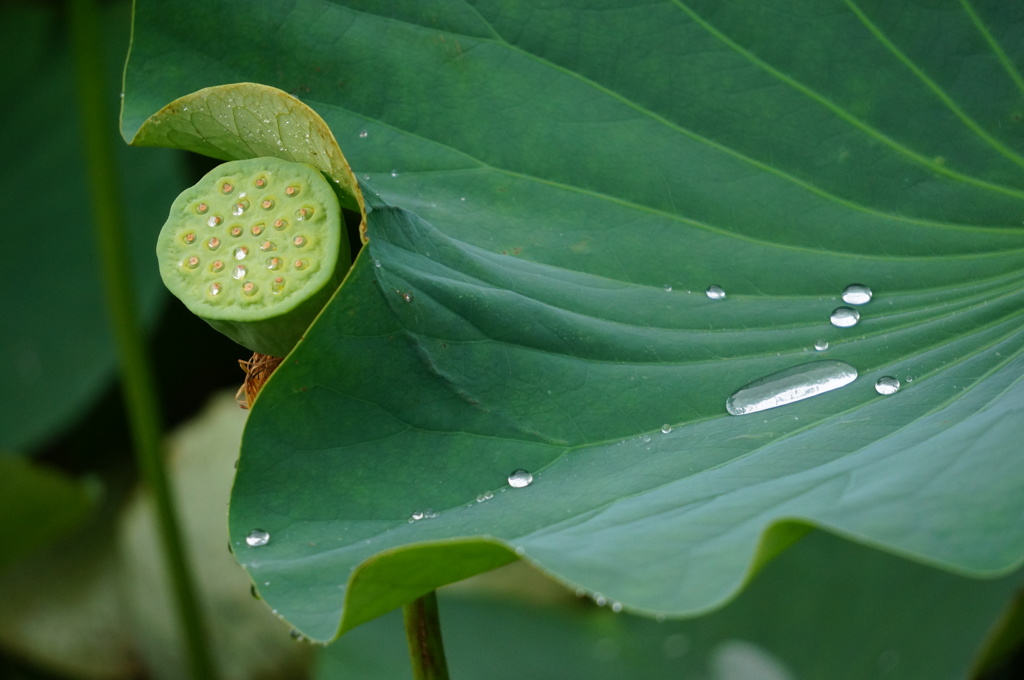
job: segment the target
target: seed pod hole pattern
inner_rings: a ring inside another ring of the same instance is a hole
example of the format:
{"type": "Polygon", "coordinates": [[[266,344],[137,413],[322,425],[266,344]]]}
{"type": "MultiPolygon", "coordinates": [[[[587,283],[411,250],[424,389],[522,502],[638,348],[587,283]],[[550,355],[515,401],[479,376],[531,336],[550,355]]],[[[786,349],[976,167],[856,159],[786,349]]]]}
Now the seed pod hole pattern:
{"type": "MultiPolygon", "coordinates": [[[[337,196],[328,180],[315,167],[269,157],[223,163],[177,197],[160,234],[157,247],[161,275],[167,288],[193,312],[257,352],[268,348],[252,347],[249,337],[255,330],[234,334],[224,329],[240,322],[261,322],[286,315],[323,291],[329,282],[339,283],[344,273],[335,271],[340,261],[345,268],[349,264],[348,241],[337,196]],[[255,253],[272,253],[276,257],[252,262],[255,253]],[[232,260],[235,264],[226,267],[224,259],[232,260]],[[231,243],[225,254],[221,244],[231,243]],[[295,263],[292,267],[281,266],[287,262],[295,263]]],[[[320,308],[304,311],[302,319],[296,319],[296,340],[320,308]]],[[[274,350],[284,352],[280,328],[274,330],[274,350]]]]}

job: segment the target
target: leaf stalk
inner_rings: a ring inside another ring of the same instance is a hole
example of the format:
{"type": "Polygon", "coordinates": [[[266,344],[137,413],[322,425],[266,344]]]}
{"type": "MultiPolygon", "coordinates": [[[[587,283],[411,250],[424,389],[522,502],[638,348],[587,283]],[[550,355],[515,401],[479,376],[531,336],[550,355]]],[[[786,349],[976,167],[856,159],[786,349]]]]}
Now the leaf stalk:
{"type": "Polygon", "coordinates": [[[122,206],[110,122],[105,99],[104,68],[101,47],[106,40],[100,32],[95,0],[70,0],[70,21],[84,149],[105,297],[120,365],[121,383],[129,419],[135,455],[145,485],[151,490],[155,503],[159,535],[187,650],[192,677],[196,680],[214,680],[216,673],[192,575],[189,568],[169,482],[163,463],[163,432],[151,365],[145,346],[134,288],[126,245],[127,236],[122,220],[122,206]]]}
{"type": "Polygon", "coordinates": [[[441,633],[436,591],[431,591],[425,595],[404,605],[403,610],[406,631],[414,680],[449,680],[441,633]]]}

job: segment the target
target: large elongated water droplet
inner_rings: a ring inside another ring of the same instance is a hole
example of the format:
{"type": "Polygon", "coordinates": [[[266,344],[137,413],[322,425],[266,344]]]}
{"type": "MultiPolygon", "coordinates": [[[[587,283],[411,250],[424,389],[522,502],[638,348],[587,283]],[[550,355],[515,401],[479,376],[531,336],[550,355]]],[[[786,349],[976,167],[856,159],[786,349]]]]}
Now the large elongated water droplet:
{"type": "Polygon", "coordinates": [[[733,415],[742,415],[762,411],[805,399],[842,387],[854,381],[858,374],[854,367],[842,361],[818,361],[800,365],[763,377],[748,384],[729,397],[726,403],[727,411],[733,415]]]}
{"type": "Polygon", "coordinates": [[[869,287],[862,284],[851,284],[844,289],[841,296],[843,301],[848,304],[858,305],[862,305],[871,301],[873,293],[869,287]]]}

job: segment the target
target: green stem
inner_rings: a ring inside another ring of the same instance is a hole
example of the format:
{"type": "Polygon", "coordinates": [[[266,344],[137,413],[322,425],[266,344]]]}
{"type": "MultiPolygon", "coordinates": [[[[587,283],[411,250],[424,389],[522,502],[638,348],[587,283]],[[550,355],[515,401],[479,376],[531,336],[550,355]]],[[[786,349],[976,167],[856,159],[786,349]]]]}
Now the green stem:
{"type": "Polygon", "coordinates": [[[137,463],[144,481],[154,496],[159,533],[188,653],[192,677],[198,680],[212,680],[216,676],[193,580],[189,569],[169,483],[163,465],[162,429],[151,366],[144,343],[144,336],[138,315],[125,232],[122,221],[121,200],[112,143],[112,117],[108,116],[101,47],[107,40],[101,33],[94,0],[71,0],[70,19],[84,147],[105,296],[120,364],[121,383],[129,418],[137,463]]]}
{"type": "Polygon", "coordinates": [[[414,680],[449,680],[440,628],[436,592],[432,591],[427,594],[405,605],[403,611],[414,680]]]}

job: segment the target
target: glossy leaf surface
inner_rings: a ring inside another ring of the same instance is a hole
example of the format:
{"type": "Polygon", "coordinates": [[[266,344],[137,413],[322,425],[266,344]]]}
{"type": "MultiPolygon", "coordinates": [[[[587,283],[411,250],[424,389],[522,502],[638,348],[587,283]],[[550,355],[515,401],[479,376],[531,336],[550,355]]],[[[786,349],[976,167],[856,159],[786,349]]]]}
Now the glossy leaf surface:
{"type": "Polygon", "coordinates": [[[265,389],[249,421],[232,504],[232,542],[268,602],[309,635],[324,640],[434,587],[523,556],[556,577],[644,612],[696,613],[720,604],[810,524],[963,574],[995,574],[1019,564],[1024,548],[1022,482],[1024,261],[1021,44],[1024,16],[1004,3],[949,2],[935,4],[799,3],[782,10],[756,3],[564,3],[537,8],[531,3],[296,3],[286,22],[262,9],[247,16],[239,34],[205,34],[228,21],[227,8],[205,3],[180,24],[140,1],[124,119],[125,134],[160,105],[197,88],[245,78],[293,91],[325,117],[369,196],[368,243],[341,291],[265,389]],[[732,392],[766,375],[819,359],[848,362],[860,375],[851,385],[777,409],[730,417],[724,407],[732,392]],[[828,323],[844,287],[866,283],[875,293],[852,328],[828,323]],[[532,486],[511,490],[505,477],[519,467],[534,473],[532,486]],[[902,380],[900,392],[884,397],[873,386],[884,375],[902,380]],[[268,545],[249,548],[244,537],[255,527],[271,533],[268,545]],[[725,300],[704,295],[712,283],[725,289],[725,300]]]}

